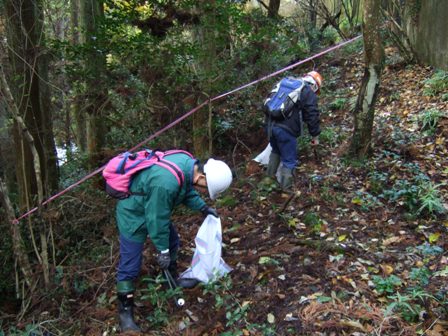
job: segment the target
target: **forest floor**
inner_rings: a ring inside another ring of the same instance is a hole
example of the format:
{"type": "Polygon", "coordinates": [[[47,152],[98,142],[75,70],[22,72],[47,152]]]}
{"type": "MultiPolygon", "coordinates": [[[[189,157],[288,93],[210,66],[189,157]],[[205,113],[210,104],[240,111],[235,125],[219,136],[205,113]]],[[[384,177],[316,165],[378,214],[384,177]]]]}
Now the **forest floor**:
{"type": "MultiPolygon", "coordinates": [[[[435,73],[431,68],[388,61],[384,71],[376,111],[372,158],[367,161],[355,161],[346,156],[353,124],[350,106],[356,97],[363,72],[362,53],[341,59],[321,68],[326,75],[329,94],[322,95],[322,127],[321,144],[315,153],[306,142],[301,143],[300,160],[293,193],[283,193],[276,184],[265,179],[263,167],[252,160],[267,144],[232,158],[239,164],[238,175],[229,192],[217,204],[223,228],[223,260],[234,269],[227,276],[214,284],[182,291],[187,304],[181,308],[176,307],[157,281],[140,281],[136,297],[136,319],[148,335],[443,335],[448,335],[448,245],[447,234],[448,220],[445,215],[437,213],[441,206],[447,209],[448,151],[448,101],[439,94],[430,97],[425,81],[435,73]],[[434,126],[425,121],[434,109],[445,112],[434,126]]],[[[70,326],[64,334],[93,335],[117,335],[116,299],[114,274],[118,256],[115,227],[111,226],[104,232],[104,245],[110,250],[89,266],[80,263],[75,271],[94,285],[79,295],[32,308],[33,320],[60,320],[46,325],[53,335],[59,333],[49,325],[70,326]]],[[[181,236],[180,271],[189,267],[194,247],[194,238],[202,220],[201,216],[180,210],[173,219],[181,236]]],[[[141,276],[154,280],[159,273],[154,259],[152,247],[148,242],[141,276]]],[[[388,60],[395,59],[392,51],[388,49],[388,60]]],[[[32,320],[25,317],[22,328],[32,320]]]]}

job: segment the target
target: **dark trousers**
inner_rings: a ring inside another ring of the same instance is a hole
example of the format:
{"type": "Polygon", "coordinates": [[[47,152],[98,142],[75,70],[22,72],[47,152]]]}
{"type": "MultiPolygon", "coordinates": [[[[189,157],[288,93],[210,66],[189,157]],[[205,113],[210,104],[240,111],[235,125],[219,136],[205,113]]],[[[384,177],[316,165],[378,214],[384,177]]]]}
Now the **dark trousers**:
{"type": "MultiPolygon", "coordinates": [[[[119,237],[120,249],[120,260],[118,265],[117,274],[117,281],[131,281],[135,279],[139,276],[141,270],[142,260],[142,255],[144,243],[137,243],[125,238],[121,233],[119,237]]],[[[175,228],[171,223],[170,227],[169,248],[171,253],[169,254],[173,255],[173,252],[178,250],[180,241],[179,236],[175,228]]]]}
{"type": "Polygon", "coordinates": [[[281,161],[285,167],[289,169],[293,169],[297,166],[298,162],[297,157],[297,141],[296,137],[286,130],[280,127],[272,126],[272,133],[270,139],[270,143],[272,148],[272,152],[280,155],[281,161]]]}

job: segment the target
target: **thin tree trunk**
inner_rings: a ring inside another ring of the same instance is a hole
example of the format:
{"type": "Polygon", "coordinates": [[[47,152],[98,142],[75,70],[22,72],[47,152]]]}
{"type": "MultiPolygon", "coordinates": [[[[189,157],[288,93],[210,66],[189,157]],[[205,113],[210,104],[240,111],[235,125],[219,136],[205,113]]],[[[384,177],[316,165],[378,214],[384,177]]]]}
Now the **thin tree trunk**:
{"type": "MultiPolygon", "coordinates": [[[[87,149],[86,116],[86,112],[82,108],[81,101],[80,92],[76,91],[70,105],[70,113],[74,116],[75,126],[75,141],[78,148],[82,153],[85,153],[87,149]]],[[[81,41],[79,32],[81,28],[79,17],[80,9],[80,0],[71,0],[71,44],[75,46],[79,45],[81,41]]],[[[70,78],[71,82],[79,81],[79,78],[70,78]]]]}
{"type": "Polygon", "coordinates": [[[316,0],[308,0],[307,6],[308,15],[308,19],[307,28],[305,32],[307,38],[311,53],[318,50],[321,34],[317,28],[317,17],[316,0]]]}
{"type": "Polygon", "coordinates": [[[10,223],[10,229],[12,240],[14,256],[24,277],[26,283],[30,288],[32,283],[33,277],[32,269],[30,263],[23,241],[18,223],[14,222],[15,216],[13,207],[9,198],[9,193],[6,185],[0,177],[0,200],[3,207],[7,215],[8,219],[10,223]]]}
{"type": "Polygon", "coordinates": [[[364,43],[365,61],[364,77],[363,78],[354,112],[354,130],[349,151],[354,156],[358,158],[363,158],[369,155],[371,150],[372,134],[374,115],[374,109],[379,89],[381,75],[383,70],[384,52],[382,44],[381,37],[377,28],[380,26],[380,0],[365,0],[364,5],[363,34],[364,43]]]}

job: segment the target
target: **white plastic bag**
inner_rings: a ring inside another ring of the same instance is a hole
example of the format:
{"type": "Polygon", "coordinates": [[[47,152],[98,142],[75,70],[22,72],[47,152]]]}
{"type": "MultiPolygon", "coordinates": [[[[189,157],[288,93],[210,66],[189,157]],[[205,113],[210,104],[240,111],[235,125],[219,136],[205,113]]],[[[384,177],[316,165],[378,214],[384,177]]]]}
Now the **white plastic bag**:
{"type": "MultiPolygon", "coordinates": [[[[269,162],[269,158],[272,151],[272,148],[269,142],[267,146],[259,155],[257,155],[253,160],[261,164],[266,166],[269,162]]],[[[281,162],[277,170],[276,175],[277,181],[280,182],[280,169],[282,165],[282,163],[281,162]]]]}
{"type": "Polygon", "coordinates": [[[271,153],[272,149],[272,148],[269,142],[267,146],[259,155],[257,155],[253,160],[263,165],[267,165],[269,161],[269,157],[271,153]]]}
{"type": "Polygon", "coordinates": [[[208,215],[199,229],[195,239],[196,248],[192,260],[192,266],[180,275],[181,278],[194,278],[202,282],[207,283],[211,280],[226,274],[232,270],[232,268],[226,264],[221,257],[222,243],[222,236],[221,223],[220,219],[210,215],[208,215]]]}

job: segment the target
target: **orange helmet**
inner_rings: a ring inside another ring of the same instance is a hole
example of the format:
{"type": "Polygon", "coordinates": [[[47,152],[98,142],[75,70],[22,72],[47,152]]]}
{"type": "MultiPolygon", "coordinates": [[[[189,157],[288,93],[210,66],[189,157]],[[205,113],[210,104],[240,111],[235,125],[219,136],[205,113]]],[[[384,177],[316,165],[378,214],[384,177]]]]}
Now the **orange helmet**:
{"type": "Polygon", "coordinates": [[[319,89],[320,89],[321,86],[323,81],[323,77],[316,71],[310,71],[312,72],[308,72],[307,75],[308,76],[312,77],[316,83],[319,89]]]}

